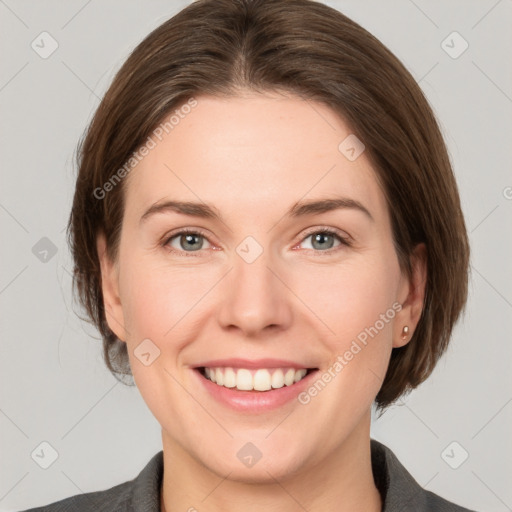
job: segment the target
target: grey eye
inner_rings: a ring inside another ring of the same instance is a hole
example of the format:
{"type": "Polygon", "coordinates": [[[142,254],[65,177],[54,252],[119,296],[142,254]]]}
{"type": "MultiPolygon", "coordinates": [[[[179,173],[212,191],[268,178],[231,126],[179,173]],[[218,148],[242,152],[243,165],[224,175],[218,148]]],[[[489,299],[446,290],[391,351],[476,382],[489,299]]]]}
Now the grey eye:
{"type": "Polygon", "coordinates": [[[169,240],[169,244],[176,250],[181,250],[187,252],[192,252],[200,250],[204,248],[204,244],[206,240],[201,234],[195,233],[178,233],[169,240]]]}
{"type": "MultiPolygon", "coordinates": [[[[311,247],[305,247],[321,251],[326,250],[333,248],[336,239],[340,240],[340,237],[338,235],[324,231],[318,231],[307,236],[304,240],[312,239],[311,247]]],[[[341,243],[340,241],[338,245],[341,243]]]]}

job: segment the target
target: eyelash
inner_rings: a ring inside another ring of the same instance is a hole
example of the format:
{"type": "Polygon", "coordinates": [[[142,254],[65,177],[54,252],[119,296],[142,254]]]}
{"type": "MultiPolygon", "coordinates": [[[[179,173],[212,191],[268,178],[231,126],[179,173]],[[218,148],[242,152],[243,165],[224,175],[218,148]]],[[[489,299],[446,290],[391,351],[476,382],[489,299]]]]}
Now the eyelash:
{"type": "MultiPolygon", "coordinates": [[[[319,256],[330,255],[343,247],[341,246],[352,247],[352,241],[350,237],[341,235],[339,231],[332,228],[324,227],[317,227],[306,232],[301,240],[298,245],[313,234],[325,234],[332,235],[340,241],[340,246],[322,251],[311,249],[307,249],[308,251],[312,251],[319,256]]],[[[206,233],[199,229],[184,228],[177,232],[171,234],[165,237],[161,245],[173,254],[184,255],[187,257],[198,257],[193,253],[202,251],[198,251],[188,252],[174,249],[169,246],[170,241],[178,236],[185,234],[195,234],[200,236],[209,241],[206,233]]]]}

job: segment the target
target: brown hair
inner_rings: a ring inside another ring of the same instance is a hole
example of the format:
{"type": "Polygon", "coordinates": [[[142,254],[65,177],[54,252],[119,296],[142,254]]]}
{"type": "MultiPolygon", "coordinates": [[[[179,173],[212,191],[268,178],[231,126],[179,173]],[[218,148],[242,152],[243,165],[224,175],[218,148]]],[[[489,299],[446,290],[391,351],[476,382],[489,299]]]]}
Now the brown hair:
{"type": "Polygon", "coordinates": [[[469,246],[457,188],[446,147],[434,115],[420,88],[402,64],[381,42],[360,26],[336,10],[312,0],[198,0],[158,27],[136,47],[115,77],[78,148],[77,161],[79,169],[68,231],[74,262],[74,283],[79,299],[103,338],[104,360],[117,379],[131,374],[126,344],[118,340],[106,322],[101,287],[101,277],[96,241],[99,232],[105,233],[108,254],[115,262],[123,217],[123,181],[98,198],[98,192],[124,165],[166,115],[197,95],[234,96],[245,88],[256,92],[283,91],[325,104],[340,115],[366,147],[366,153],[383,188],[389,206],[395,245],[401,268],[410,275],[410,256],[417,243],[426,242],[428,270],[423,312],[411,341],[403,347],[393,349],[388,370],[375,402],[381,410],[426,379],[447,347],[452,329],[466,303],[469,266],[469,246]]]}

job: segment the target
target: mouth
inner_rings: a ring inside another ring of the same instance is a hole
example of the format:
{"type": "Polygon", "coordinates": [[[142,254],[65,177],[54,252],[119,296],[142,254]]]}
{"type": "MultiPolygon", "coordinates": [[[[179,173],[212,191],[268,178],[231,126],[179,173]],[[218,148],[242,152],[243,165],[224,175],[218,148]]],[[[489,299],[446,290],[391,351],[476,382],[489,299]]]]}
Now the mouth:
{"type": "Polygon", "coordinates": [[[203,360],[189,367],[197,380],[199,388],[204,395],[198,395],[198,398],[211,399],[222,407],[241,413],[250,415],[255,414],[269,413],[285,406],[303,406],[297,397],[316,380],[320,367],[308,367],[306,361],[313,361],[304,355],[303,361],[274,358],[254,358],[250,359],[235,357],[220,359],[203,360]]]}
{"type": "Polygon", "coordinates": [[[224,367],[198,367],[194,369],[205,379],[217,385],[217,386],[239,391],[262,393],[268,392],[285,387],[290,387],[306,378],[310,374],[318,370],[318,368],[292,368],[288,367],[268,368],[246,368],[224,367]]]}

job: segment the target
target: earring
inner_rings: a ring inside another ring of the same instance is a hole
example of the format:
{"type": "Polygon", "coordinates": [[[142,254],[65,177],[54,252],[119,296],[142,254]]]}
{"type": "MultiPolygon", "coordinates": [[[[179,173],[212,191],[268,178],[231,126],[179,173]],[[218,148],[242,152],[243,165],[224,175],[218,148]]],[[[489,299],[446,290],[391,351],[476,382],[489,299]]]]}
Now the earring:
{"type": "Polygon", "coordinates": [[[408,326],[404,326],[402,331],[402,335],[401,336],[403,340],[406,340],[408,336],[409,332],[409,328],[408,326]]]}

